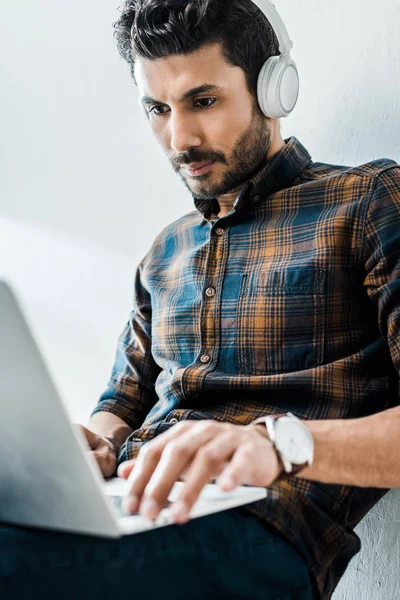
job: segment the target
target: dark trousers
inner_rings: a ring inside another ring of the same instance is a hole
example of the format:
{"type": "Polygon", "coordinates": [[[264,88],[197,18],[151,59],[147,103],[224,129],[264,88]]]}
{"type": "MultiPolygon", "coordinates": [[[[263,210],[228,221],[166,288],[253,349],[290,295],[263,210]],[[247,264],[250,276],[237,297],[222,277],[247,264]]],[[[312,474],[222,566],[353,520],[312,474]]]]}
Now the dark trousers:
{"type": "Polygon", "coordinates": [[[270,600],[312,600],[313,596],[308,569],[299,553],[275,531],[255,516],[237,508],[195,519],[183,525],[173,525],[113,540],[4,525],[0,525],[0,600],[38,599],[45,600],[140,600],[144,599],[171,600],[217,599],[270,600]]]}

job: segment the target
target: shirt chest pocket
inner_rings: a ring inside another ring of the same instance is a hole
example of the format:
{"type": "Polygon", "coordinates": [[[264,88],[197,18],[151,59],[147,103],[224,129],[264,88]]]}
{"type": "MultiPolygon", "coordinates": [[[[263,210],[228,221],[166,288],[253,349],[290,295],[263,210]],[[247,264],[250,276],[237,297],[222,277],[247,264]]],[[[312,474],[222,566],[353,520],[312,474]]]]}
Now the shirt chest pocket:
{"type": "Polygon", "coordinates": [[[326,271],[317,269],[285,269],[277,271],[270,271],[253,274],[244,274],[238,303],[237,326],[238,343],[237,356],[239,373],[246,375],[266,375],[274,373],[285,373],[313,368],[323,363],[326,322],[326,271]]]}

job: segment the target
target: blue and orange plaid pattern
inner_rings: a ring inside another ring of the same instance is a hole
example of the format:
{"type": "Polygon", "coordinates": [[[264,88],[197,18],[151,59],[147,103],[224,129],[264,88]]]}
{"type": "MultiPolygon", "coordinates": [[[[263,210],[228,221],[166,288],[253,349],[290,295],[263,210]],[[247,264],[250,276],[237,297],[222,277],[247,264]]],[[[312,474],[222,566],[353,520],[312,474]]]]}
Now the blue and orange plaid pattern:
{"type": "MultiPolygon", "coordinates": [[[[195,198],[195,209],[163,230],[137,269],[132,311],[121,335],[110,380],[94,411],[107,411],[118,415],[135,430],[120,451],[119,462],[136,456],[142,444],[169,428],[173,419],[213,419],[245,425],[262,415],[290,412],[303,419],[345,419],[369,415],[399,404],[400,342],[400,166],[387,158],[353,168],[313,162],[308,152],[294,136],[247,182],[228,216],[218,219],[218,202],[195,198]]],[[[266,499],[244,507],[277,528],[307,559],[318,596],[328,600],[350,559],[359,549],[359,539],[352,529],[387,490],[323,484],[299,478],[272,484],[266,499]]]]}

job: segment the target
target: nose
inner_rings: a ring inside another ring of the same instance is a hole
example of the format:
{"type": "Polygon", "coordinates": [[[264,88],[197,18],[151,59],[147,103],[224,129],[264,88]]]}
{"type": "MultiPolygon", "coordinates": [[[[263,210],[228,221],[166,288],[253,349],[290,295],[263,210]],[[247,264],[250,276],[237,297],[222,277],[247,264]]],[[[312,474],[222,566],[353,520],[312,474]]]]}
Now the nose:
{"type": "Polygon", "coordinates": [[[170,122],[170,131],[171,139],[170,141],[171,149],[178,153],[186,152],[190,147],[200,146],[202,142],[200,134],[197,130],[196,123],[194,119],[175,112],[175,114],[171,115],[170,122]]]}

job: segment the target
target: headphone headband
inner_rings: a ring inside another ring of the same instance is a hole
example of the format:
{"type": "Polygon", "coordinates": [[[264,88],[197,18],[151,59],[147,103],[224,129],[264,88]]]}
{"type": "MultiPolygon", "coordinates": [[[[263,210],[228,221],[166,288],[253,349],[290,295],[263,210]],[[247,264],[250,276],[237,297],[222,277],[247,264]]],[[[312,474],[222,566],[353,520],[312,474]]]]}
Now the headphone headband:
{"type": "Polygon", "coordinates": [[[293,46],[293,43],[290,38],[287,30],[282,19],[272,4],[269,0],[252,0],[253,3],[265,14],[274,30],[278,40],[280,54],[287,58],[290,54],[290,51],[293,46]]]}

